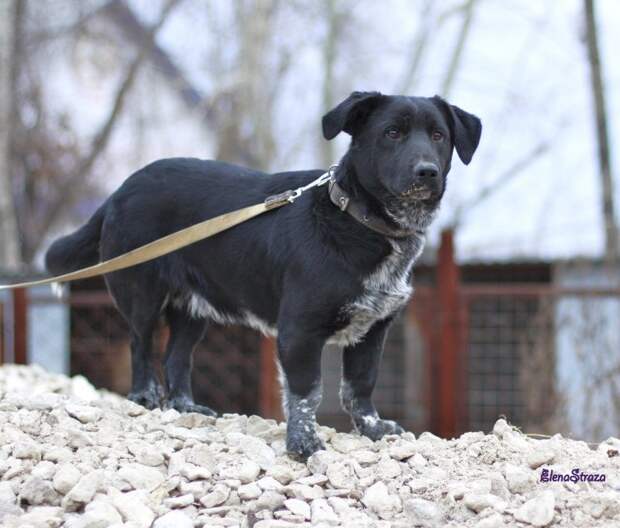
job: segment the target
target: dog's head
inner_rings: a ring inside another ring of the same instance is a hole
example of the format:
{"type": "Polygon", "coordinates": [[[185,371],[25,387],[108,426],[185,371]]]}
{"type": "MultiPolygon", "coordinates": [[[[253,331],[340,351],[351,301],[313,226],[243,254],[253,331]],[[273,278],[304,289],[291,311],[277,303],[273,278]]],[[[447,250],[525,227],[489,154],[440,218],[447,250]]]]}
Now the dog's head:
{"type": "Polygon", "coordinates": [[[415,211],[425,210],[429,212],[437,208],[446,187],[446,177],[450,169],[453,149],[465,165],[470,162],[480,140],[481,124],[479,118],[452,105],[437,96],[431,98],[383,95],[378,92],[353,92],[350,96],[325,115],[322,122],[324,137],[329,140],[343,131],[351,135],[353,139],[346,159],[352,166],[357,180],[363,188],[385,206],[388,213],[401,223],[410,223],[406,219],[421,220],[415,211]]]}

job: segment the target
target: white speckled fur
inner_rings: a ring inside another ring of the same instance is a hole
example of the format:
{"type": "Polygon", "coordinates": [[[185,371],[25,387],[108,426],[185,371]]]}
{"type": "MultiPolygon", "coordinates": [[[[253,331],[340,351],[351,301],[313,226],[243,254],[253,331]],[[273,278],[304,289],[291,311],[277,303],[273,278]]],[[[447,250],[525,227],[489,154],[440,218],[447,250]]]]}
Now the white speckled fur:
{"type": "Polygon", "coordinates": [[[222,325],[238,324],[255,329],[268,336],[275,336],[277,333],[276,329],[257,317],[249,311],[244,311],[242,316],[238,317],[218,311],[203,297],[193,292],[189,297],[181,298],[176,298],[172,303],[179,308],[186,308],[190,315],[195,318],[201,318],[208,319],[222,325]]]}
{"type": "Polygon", "coordinates": [[[389,240],[393,250],[379,265],[376,270],[363,281],[364,293],[354,301],[343,308],[344,315],[348,317],[350,322],[346,327],[335,334],[328,342],[344,346],[354,344],[362,339],[374,323],[387,317],[400,308],[408,301],[413,291],[408,279],[413,264],[421,253],[426,239],[421,235],[402,240],[389,240]]]}

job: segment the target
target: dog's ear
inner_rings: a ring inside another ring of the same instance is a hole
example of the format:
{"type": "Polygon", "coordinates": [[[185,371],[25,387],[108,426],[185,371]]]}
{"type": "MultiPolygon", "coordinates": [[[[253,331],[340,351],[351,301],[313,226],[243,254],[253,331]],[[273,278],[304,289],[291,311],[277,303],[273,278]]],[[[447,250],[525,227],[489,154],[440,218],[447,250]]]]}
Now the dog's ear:
{"type": "Polygon", "coordinates": [[[478,146],[480,140],[482,128],[480,119],[476,116],[465,111],[454,105],[451,105],[437,95],[432,98],[436,103],[447,115],[455,148],[459,157],[464,164],[469,164],[478,146]]]}
{"type": "Polygon", "coordinates": [[[333,109],[323,116],[322,121],[323,134],[326,139],[330,140],[337,136],[342,130],[352,136],[356,130],[365,120],[378,103],[383,96],[378,92],[353,92],[350,96],[339,104],[333,109]]]}

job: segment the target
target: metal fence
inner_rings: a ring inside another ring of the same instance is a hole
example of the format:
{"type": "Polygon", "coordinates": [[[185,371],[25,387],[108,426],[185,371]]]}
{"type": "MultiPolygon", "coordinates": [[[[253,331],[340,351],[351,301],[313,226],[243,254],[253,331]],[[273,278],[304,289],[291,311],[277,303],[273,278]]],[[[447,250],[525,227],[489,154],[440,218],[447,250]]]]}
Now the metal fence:
{"type": "MultiPolygon", "coordinates": [[[[559,287],[549,283],[511,284],[477,284],[461,282],[454,262],[446,269],[440,262],[437,280],[418,287],[409,306],[388,339],[375,400],[380,412],[413,430],[429,429],[448,438],[467,430],[490,430],[496,419],[502,415],[530,432],[563,432],[595,442],[620,428],[620,289],[559,287]]],[[[25,362],[29,325],[43,326],[42,336],[60,331],[56,318],[44,319],[35,308],[49,305],[64,306],[69,314],[70,374],[85,374],[95,385],[126,394],[130,385],[128,328],[104,291],[76,292],[64,300],[18,292],[9,303],[0,303],[0,313],[13,315],[0,318],[0,342],[5,343],[0,358],[25,362]],[[14,350],[6,351],[8,341],[14,350]]],[[[275,343],[246,328],[212,326],[196,352],[193,382],[196,399],[222,412],[258,413],[280,418],[278,386],[274,363],[275,343]]],[[[325,396],[320,419],[345,430],[349,422],[339,409],[337,397],[340,368],[339,351],[334,350],[324,353],[325,396]]],[[[162,354],[167,334],[163,324],[156,335],[156,350],[162,354]]]]}

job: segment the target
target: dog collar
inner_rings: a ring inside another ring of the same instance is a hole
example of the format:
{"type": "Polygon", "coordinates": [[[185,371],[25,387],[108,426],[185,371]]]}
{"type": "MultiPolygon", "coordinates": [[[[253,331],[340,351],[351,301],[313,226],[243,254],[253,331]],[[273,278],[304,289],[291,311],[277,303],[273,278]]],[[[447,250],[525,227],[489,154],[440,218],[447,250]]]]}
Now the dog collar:
{"type": "Polygon", "coordinates": [[[391,238],[403,238],[418,234],[424,234],[420,229],[400,229],[392,227],[382,218],[368,211],[361,202],[352,197],[333,179],[331,179],[328,186],[329,196],[332,203],[338,207],[341,211],[345,211],[361,224],[376,232],[391,238]]]}

